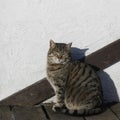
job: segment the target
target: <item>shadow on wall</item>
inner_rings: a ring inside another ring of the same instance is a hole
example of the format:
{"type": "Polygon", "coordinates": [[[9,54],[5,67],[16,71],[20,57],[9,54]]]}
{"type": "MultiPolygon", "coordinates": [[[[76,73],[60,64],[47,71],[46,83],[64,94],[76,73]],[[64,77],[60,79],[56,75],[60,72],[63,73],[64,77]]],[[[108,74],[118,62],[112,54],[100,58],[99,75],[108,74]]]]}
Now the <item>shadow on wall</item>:
{"type": "Polygon", "coordinates": [[[119,99],[117,91],[114,83],[110,76],[108,74],[102,70],[101,70],[97,72],[99,77],[100,77],[100,78],[102,85],[103,92],[104,98],[104,103],[117,102],[119,102],[119,99]]]}
{"type": "MultiPolygon", "coordinates": [[[[91,65],[97,72],[97,73],[100,78],[103,90],[104,102],[104,103],[119,102],[119,99],[115,85],[113,81],[109,75],[105,72],[103,70],[99,70],[101,69],[96,67],[96,66],[91,65]]],[[[78,60],[84,62],[85,60],[85,54],[88,49],[89,48],[85,49],[81,49],[74,47],[73,46],[71,50],[72,60],[78,60]]]]}
{"type": "Polygon", "coordinates": [[[72,47],[71,50],[72,60],[77,60],[84,61],[85,59],[85,54],[88,49],[89,48],[84,49],[80,49],[75,47],[72,47]]]}

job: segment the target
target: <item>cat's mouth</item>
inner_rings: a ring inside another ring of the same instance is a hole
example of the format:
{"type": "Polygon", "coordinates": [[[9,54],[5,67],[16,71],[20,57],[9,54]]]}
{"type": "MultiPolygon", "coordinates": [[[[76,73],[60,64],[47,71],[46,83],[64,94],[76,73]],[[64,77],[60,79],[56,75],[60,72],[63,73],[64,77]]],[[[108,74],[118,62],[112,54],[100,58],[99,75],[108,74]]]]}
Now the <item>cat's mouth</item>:
{"type": "Polygon", "coordinates": [[[65,62],[65,61],[61,59],[56,59],[54,62],[58,64],[66,63],[65,62]]]}
{"type": "Polygon", "coordinates": [[[61,59],[54,57],[49,57],[49,61],[48,59],[49,63],[54,64],[65,64],[69,62],[71,60],[66,58],[65,59],[61,59]]]}
{"type": "Polygon", "coordinates": [[[70,61],[67,60],[59,59],[56,59],[54,62],[54,63],[59,64],[65,64],[70,61]]]}

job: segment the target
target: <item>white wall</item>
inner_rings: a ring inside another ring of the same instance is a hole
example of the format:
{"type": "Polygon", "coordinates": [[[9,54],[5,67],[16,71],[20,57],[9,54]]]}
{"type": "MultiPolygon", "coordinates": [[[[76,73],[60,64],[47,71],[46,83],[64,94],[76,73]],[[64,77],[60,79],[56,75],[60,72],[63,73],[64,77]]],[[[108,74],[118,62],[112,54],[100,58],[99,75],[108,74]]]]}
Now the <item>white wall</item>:
{"type": "MultiPolygon", "coordinates": [[[[120,0],[60,0],[1,0],[0,3],[0,100],[16,92],[37,81],[45,77],[46,57],[47,52],[49,45],[49,39],[53,39],[57,42],[73,42],[73,47],[84,48],[89,48],[86,54],[89,54],[116,40],[116,39],[120,38],[120,12],[119,14],[120,8],[120,0]]],[[[118,78],[120,78],[119,74],[111,70],[114,68],[110,67],[110,74],[112,77],[114,82],[118,85],[117,83],[120,83],[118,78]]],[[[120,86],[118,86],[117,89],[120,95],[120,86]]],[[[116,69],[120,72],[120,67],[116,69]]]]}

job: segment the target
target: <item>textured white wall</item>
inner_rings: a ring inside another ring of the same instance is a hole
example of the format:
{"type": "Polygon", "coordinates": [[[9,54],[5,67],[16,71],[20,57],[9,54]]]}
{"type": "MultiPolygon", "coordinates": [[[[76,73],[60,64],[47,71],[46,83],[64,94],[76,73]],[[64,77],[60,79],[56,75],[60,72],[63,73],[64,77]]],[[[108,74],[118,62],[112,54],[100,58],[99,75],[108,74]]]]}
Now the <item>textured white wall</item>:
{"type": "MultiPolygon", "coordinates": [[[[73,47],[84,48],[89,48],[86,54],[89,54],[110,43],[119,38],[120,38],[120,12],[119,14],[120,8],[120,0],[61,0],[4,0],[0,0],[0,100],[12,94],[13,93],[18,91],[31,84],[44,77],[45,77],[46,57],[47,52],[49,44],[49,39],[53,39],[58,42],[73,42],[73,47]]],[[[119,82],[118,78],[120,77],[116,72],[114,76],[111,68],[110,73],[115,83],[119,82]]],[[[119,89],[118,87],[119,95],[120,93],[119,89]]],[[[120,67],[118,69],[120,72],[120,67]]]]}

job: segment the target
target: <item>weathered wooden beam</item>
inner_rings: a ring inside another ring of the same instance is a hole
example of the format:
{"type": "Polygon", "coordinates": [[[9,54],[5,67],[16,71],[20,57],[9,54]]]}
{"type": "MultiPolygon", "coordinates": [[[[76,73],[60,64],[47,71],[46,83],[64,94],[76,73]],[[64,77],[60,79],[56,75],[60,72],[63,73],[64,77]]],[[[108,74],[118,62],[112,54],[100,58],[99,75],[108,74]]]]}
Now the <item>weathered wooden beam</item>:
{"type": "Polygon", "coordinates": [[[43,101],[47,99],[48,98],[52,97],[54,94],[53,90],[47,80],[45,78],[28,87],[20,91],[5,99],[0,102],[0,105],[33,105],[43,101]]]}
{"type": "Polygon", "coordinates": [[[0,120],[10,120],[11,118],[11,112],[9,106],[0,106],[0,120]]]}
{"type": "Polygon", "coordinates": [[[98,115],[90,116],[84,118],[87,120],[119,120],[115,114],[109,109],[106,110],[106,111],[98,115]]]}
{"type": "Polygon", "coordinates": [[[0,120],[48,120],[46,117],[46,116],[41,106],[37,107],[33,106],[35,107],[31,106],[10,106],[12,107],[5,105],[6,106],[2,106],[4,105],[0,106],[0,120]]]}
{"type": "Polygon", "coordinates": [[[112,105],[110,105],[111,107],[109,108],[108,106],[106,110],[99,114],[88,116],[73,116],[65,114],[60,113],[56,113],[52,111],[52,105],[54,104],[52,104],[46,103],[48,104],[43,104],[35,106],[17,106],[0,105],[0,120],[65,120],[63,119],[68,120],[119,120],[120,118],[120,103],[112,105]]]}
{"type": "Polygon", "coordinates": [[[101,50],[96,51],[93,53],[87,56],[85,60],[86,62],[91,64],[99,68],[104,69],[114,64],[119,61],[120,61],[120,39],[116,41],[100,49],[101,50]]]}
{"type": "Polygon", "coordinates": [[[111,110],[118,118],[120,120],[120,103],[118,104],[116,104],[110,107],[111,110]]]}
{"type": "MultiPolygon", "coordinates": [[[[0,104],[9,105],[31,105],[38,104],[38,103],[43,101],[49,98],[54,95],[53,89],[51,87],[47,80],[45,78],[28,87],[16,93],[5,99],[0,102],[0,104]]],[[[99,67],[100,69],[104,69],[114,64],[119,61],[120,61],[120,39],[112,43],[93,53],[87,56],[86,57],[85,62],[86,62],[95,66],[99,67]]]]}

